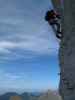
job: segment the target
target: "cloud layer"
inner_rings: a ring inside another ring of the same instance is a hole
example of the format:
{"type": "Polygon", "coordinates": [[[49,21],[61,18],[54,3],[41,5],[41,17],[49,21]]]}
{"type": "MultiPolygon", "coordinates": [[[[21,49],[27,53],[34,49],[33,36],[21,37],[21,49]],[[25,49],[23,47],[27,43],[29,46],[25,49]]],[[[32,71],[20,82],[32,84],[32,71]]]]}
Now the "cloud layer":
{"type": "Polygon", "coordinates": [[[0,0],[0,66],[2,70],[2,72],[0,72],[0,87],[15,88],[17,87],[18,88],[20,87],[20,83],[23,87],[27,87],[31,88],[31,83],[30,85],[31,80],[29,79],[32,79],[27,77],[30,77],[28,73],[23,73],[22,71],[20,72],[21,68],[19,67],[24,66],[24,70],[26,70],[26,67],[29,67],[30,65],[29,66],[25,65],[27,64],[27,61],[32,61],[30,62],[32,65],[33,61],[32,63],[33,59],[35,62],[37,58],[39,63],[43,61],[38,60],[41,59],[45,58],[45,62],[49,57],[49,56],[53,57],[57,55],[58,51],[58,39],[57,41],[52,30],[44,20],[44,17],[45,13],[49,6],[52,7],[52,6],[49,0],[0,0]],[[12,69],[10,70],[16,69],[16,73],[10,73],[10,71],[5,70],[7,69],[12,69]],[[9,67],[13,66],[12,67],[12,68],[9,67]],[[15,64],[18,63],[17,65],[15,64]],[[28,78],[29,80],[26,79],[28,78]],[[18,73],[19,71],[20,73],[18,73]],[[26,61],[26,64],[25,63],[26,61]]]}
{"type": "Polygon", "coordinates": [[[44,2],[40,2],[39,8],[37,7],[39,2],[40,1],[36,2],[34,0],[28,1],[30,2],[23,0],[24,1],[12,0],[3,0],[3,1],[1,0],[0,2],[1,6],[0,11],[1,11],[0,16],[0,52],[1,56],[0,59],[4,57],[5,58],[9,58],[5,56],[9,55],[7,56],[11,55],[12,58],[13,54],[15,56],[14,52],[15,53],[16,52],[16,55],[19,55],[15,50],[20,50],[24,51],[24,52],[28,50],[28,51],[38,54],[50,54],[54,53],[53,54],[57,52],[58,44],[56,40],[53,39],[55,38],[51,35],[48,35],[50,34],[48,33],[53,34],[52,30],[50,31],[47,27],[45,22],[44,21],[44,16],[45,12],[44,10],[46,7],[46,6],[44,7],[45,2],[44,0],[44,2]],[[43,6],[44,8],[43,10],[43,6]],[[54,43],[55,42],[57,43],[54,43]]]}

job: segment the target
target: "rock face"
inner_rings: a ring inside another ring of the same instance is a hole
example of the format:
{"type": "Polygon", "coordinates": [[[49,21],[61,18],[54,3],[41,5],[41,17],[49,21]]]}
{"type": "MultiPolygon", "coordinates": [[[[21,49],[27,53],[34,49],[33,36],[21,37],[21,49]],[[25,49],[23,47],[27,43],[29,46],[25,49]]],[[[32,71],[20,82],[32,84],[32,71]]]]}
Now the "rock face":
{"type": "Polygon", "coordinates": [[[58,13],[61,13],[62,6],[61,1],[62,0],[51,0],[54,8],[58,13]]]}
{"type": "Polygon", "coordinates": [[[75,0],[62,0],[64,1],[63,4],[63,9],[62,11],[60,5],[59,1],[61,0],[52,0],[52,2],[54,6],[54,8],[59,12],[60,10],[62,17],[62,29],[63,37],[60,44],[59,54],[59,58],[60,72],[60,81],[59,88],[59,92],[63,100],[75,100],[75,0]]]}
{"type": "Polygon", "coordinates": [[[75,100],[75,0],[64,0],[64,7],[63,16],[64,16],[62,20],[63,37],[63,39],[61,40],[59,52],[59,56],[60,70],[60,79],[59,92],[63,100],[75,100]]]}

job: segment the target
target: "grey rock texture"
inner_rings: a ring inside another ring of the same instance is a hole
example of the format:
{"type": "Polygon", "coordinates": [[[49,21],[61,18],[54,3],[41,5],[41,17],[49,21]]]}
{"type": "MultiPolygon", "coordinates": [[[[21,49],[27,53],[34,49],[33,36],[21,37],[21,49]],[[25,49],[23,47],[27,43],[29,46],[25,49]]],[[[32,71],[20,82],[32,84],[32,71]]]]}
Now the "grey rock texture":
{"type": "Polygon", "coordinates": [[[61,13],[62,17],[62,21],[61,19],[62,25],[62,29],[63,37],[60,43],[59,56],[58,54],[59,58],[60,72],[60,81],[59,88],[59,92],[62,98],[62,100],[75,100],[75,0],[62,0],[64,1],[63,4],[63,9],[61,9],[62,7],[61,8],[60,3],[59,1],[61,0],[52,0],[52,2],[54,6],[54,7],[57,11],[61,13]]]}
{"type": "Polygon", "coordinates": [[[61,1],[62,0],[51,0],[54,8],[58,13],[61,13],[62,8],[61,1]]]}
{"type": "Polygon", "coordinates": [[[60,81],[59,88],[59,92],[63,100],[75,100],[75,0],[64,0],[64,8],[63,12],[62,25],[63,33],[63,37],[60,44],[59,55],[60,72],[60,81]]]}

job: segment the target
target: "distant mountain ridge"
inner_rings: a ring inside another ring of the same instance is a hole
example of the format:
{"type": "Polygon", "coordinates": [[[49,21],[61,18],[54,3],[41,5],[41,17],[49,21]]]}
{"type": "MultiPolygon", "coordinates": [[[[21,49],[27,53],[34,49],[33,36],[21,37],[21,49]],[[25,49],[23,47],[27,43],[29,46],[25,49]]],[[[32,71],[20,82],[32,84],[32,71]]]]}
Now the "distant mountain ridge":
{"type": "Polygon", "coordinates": [[[11,96],[20,96],[21,98],[21,100],[61,100],[60,96],[58,94],[51,91],[46,91],[48,92],[40,93],[36,92],[32,93],[25,92],[21,94],[19,94],[15,92],[9,92],[2,95],[0,95],[0,100],[10,100],[11,96]]]}

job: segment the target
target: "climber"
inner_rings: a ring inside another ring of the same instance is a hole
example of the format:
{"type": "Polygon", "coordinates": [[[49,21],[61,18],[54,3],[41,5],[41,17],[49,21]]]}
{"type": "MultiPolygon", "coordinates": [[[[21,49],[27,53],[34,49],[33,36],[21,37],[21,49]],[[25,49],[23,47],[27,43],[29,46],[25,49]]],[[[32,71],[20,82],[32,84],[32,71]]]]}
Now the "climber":
{"type": "Polygon", "coordinates": [[[61,39],[62,37],[61,26],[60,19],[60,15],[52,9],[52,10],[47,11],[45,16],[45,20],[49,23],[49,26],[50,24],[55,31],[56,35],[57,38],[61,39]]]}

